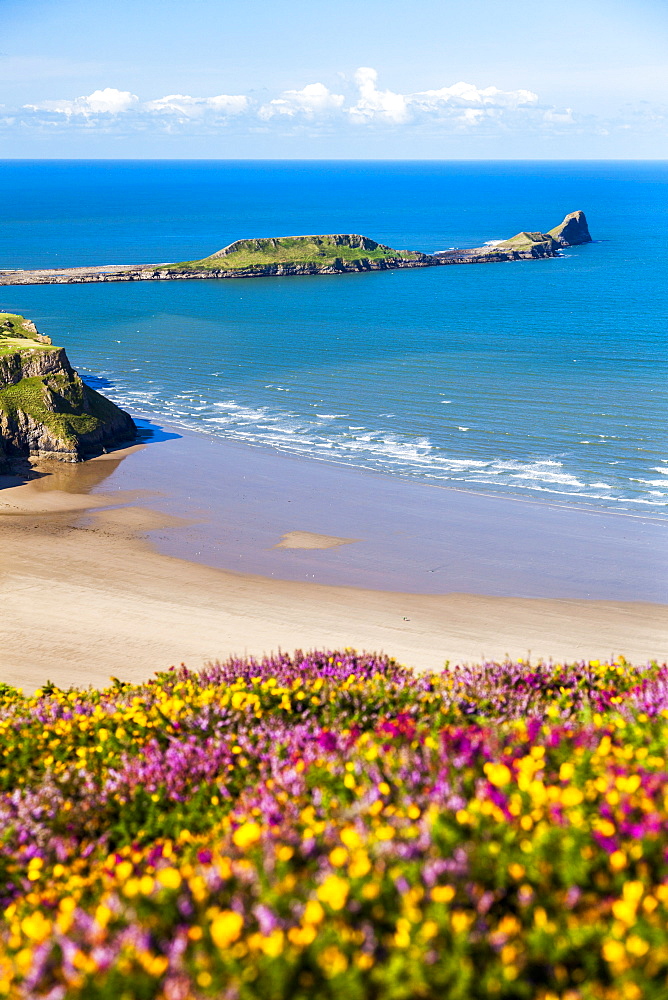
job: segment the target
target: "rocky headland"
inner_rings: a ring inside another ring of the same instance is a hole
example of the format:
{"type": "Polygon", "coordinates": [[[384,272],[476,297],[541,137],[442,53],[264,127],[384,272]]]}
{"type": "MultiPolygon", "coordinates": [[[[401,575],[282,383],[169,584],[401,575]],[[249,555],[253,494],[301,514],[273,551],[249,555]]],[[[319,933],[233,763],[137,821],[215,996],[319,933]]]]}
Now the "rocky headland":
{"type": "Polygon", "coordinates": [[[561,224],[546,233],[522,232],[509,239],[470,249],[455,249],[428,254],[417,251],[399,251],[358,234],[339,234],[239,240],[201,260],[153,265],[113,265],[59,269],[21,270],[0,270],[0,285],[152,280],[172,280],[240,278],[266,276],[309,275],[508,261],[555,257],[565,247],[591,242],[584,211],[578,211],[568,214],[561,224]]]}
{"type": "Polygon", "coordinates": [[[16,459],[37,458],[54,458],[74,462],[99,454],[109,447],[134,440],[137,429],[130,416],[109,400],[85,384],[71,366],[64,349],[53,345],[49,337],[40,335],[32,322],[19,315],[0,313],[0,468],[7,469],[16,459]]]}

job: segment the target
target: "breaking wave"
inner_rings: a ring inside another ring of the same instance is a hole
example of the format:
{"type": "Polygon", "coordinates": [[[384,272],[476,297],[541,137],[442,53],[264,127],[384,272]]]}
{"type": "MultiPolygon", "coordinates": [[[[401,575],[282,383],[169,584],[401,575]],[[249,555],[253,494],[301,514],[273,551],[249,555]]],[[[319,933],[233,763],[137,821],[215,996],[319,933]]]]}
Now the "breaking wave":
{"type": "Polygon", "coordinates": [[[254,405],[237,398],[210,400],[199,389],[168,394],[162,386],[146,384],[141,388],[116,381],[109,395],[133,413],[167,421],[182,428],[313,459],[334,462],[460,488],[487,490],[503,493],[577,498],[578,502],[615,509],[654,508],[658,516],[668,505],[668,468],[647,467],[647,475],[662,473],[666,480],[620,475],[619,462],[611,456],[604,473],[609,482],[601,479],[602,468],[590,476],[563,456],[533,457],[524,460],[484,454],[480,444],[475,444],[476,428],[452,425],[452,434],[457,436],[457,448],[426,434],[419,435],[402,432],[394,414],[376,414],[379,427],[369,427],[361,423],[350,424],[351,417],[369,416],[319,408],[309,413],[273,405],[254,405]],[[471,442],[470,454],[462,457],[460,441],[471,442]]]}

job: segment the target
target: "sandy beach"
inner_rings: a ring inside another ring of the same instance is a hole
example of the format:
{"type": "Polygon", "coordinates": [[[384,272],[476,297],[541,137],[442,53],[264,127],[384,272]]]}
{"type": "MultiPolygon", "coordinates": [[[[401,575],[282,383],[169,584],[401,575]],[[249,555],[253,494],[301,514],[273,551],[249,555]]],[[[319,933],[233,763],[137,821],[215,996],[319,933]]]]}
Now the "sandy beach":
{"type": "MultiPolygon", "coordinates": [[[[269,482],[253,484],[253,503],[231,506],[224,514],[203,511],[193,472],[174,442],[192,456],[207,443],[174,438],[114,453],[77,466],[42,466],[43,477],[29,481],[4,477],[0,494],[0,537],[2,542],[0,648],[3,681],[31,690],[48,679],[60,685],[104,685],[111,675],[136,682],[181,661],[192,668],[233,655],[260,655],[279,649],[353,647],[387,652],[415,668],[439,668],[446,662],[512,657],[553,658],[604,658],[621,653],[635,663],[668,656],[668,606],[655,600],[600,599],[607,585],[598,565],[592,599],[563,595],[558,577],[550,583],[556,596],[517,596],[528,589],[526,561],[533,557],[518,546],[516,571],[527,578],[519,590],[510,575],[505,584],[482,567],[496,593],[464,592],[456,573],[440,580],[445,592],[401,592],[402,565],[412,547],[417,574],[421,557],[410,536],[390,542],[397,518],[403,523],[414,484],[384,515],[387,572],[384,589],[368,585],[374,574],[364,570],[364,540],[370,533],[362,496],[346,524],[327,512],[308,503],[309,518],[297,506],[290,517],[275,513],[278,497],[269,482]],[[203,538],[222,540],[233,530],[242,568],[264,558],[264,574],[232,571],[231,552],[211,545],[202,555],[203,538]],[[346,585],[317,582],[330,576],[348,581],[346,585]],[[171,492],[157,473],[171,477],[171,492]],[[176,485],[190,489],[190,502],[176,485]]],[[[486,498],[488,525],[474,503],[474,536],[484,549],[486,530],[504,539],[499,558],[505,554],[509,527],[495,517],[503,508],[486,498]]],[[[403,488],[391,479],[312,464],[311,474],[325,486],[328,478],[358,476],[378,502],[379,479],[392,491],[403,488]]],[[[250,462],[261,477],[262,462],[278,463],[289,473],[289,458],[241,449],[230,453],[247,489],[250,462]]],[[[657,549],[657,538],[665,538],[666,525],[658,524],[656,537],[639,536],[632,541],[640,564],[644,545],[657,549]]],[[[543,521],[547,537],[561,511],[545,508],[529,512],[543,521]]],[[[594,540],[596,519],[584,513],[586,530],[594,540]]],[[[234,483],[227,467],[228,503],[234,499],[234,483]]],[[[621,526],[622,536],[641,529],[636,523],[621,526]]],[[[369,544],[366,558],[375,565],[379,555],[369,544]]],[[[545,576],[537,565],[534,576],[545,590],[545,576]]],[[[469,498],[448,496],[450,501],[471,506],[469,498]]],[[[214,494],[216,477],[207,451],[214,494]]]]}

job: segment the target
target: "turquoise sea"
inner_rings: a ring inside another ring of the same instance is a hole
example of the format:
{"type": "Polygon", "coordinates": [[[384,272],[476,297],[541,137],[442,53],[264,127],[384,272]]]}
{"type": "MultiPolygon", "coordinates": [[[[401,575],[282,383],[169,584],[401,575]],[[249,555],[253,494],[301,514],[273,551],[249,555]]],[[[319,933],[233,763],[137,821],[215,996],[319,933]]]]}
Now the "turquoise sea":
{"type": "Polygon", "coordinates": [[[520,230],[546,230],[574,209],[585,209],[595,243],[566,251],[559,259],[395,272],[297,278],[1,288],[0,309],[25,313],[64,347],[81,375],[135,414],[217,436],[315,458],[467,489],[603,507],[643,515],[668,516],[668,406],[665,237],[668,211],[668,163],[265,162],[3,161],[0,165],[0,268],[158,262],[201,257],[240,237],[356,231],[398,248],[430,251],[508,237],[520,230]]]}

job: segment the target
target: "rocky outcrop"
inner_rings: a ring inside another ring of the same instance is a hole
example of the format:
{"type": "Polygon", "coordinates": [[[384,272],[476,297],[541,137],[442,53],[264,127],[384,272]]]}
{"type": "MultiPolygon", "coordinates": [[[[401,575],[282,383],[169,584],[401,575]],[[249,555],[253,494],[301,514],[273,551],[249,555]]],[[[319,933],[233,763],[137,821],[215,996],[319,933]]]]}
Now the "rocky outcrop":
{"type": "Polygon", "coordinates": [[[19,316],[0,314],[0,441],[0,456],[5,462],[20,457],[51,457],[76,462],[100,453],[108,448],[135,439],[136,428],[130,416],[109,400],[85,384],[71,366],[64,350],[51,345],[49,338],[39,337],[33,324],[19,316]]]}
{"type": "Polygon", "coordinates": [[[548,235],[552,237],[558,245],[566,247],[578,245],[593,242],[589,231],[584,211],[579,210],[567,215],[560,225],[549,231],[548,235]]]}
{"type": "Polygon", "coordinates": [[[4,388],[18,383],[24,378],[39,377],[66,372],[70,375],[74,374],[64,349],[55,348],[49,351],[37,350],[33,352],[28,349],[9,354],[0,355],[0,386],[4,388]]]}
{"type": "Polygon", "coordinates": [[[562,248],[592,241],[583,211],[577,211],[566,216],[560,225],[546,233],[524,231],[507,240],[471,249],[442,251],[433,255],[440,264],[485,263],[515,260],[548,258],[557,256],[562,248]]]}
{"type": "Polygon", "coordinates": [[[439,251],[433,255],[438,264],[488,263],[532,259],[548,258],[557,256],[559,248],[555,241],[543,234],[523,232],[507,241],[494,245],[464,250],[439,251]]]}

